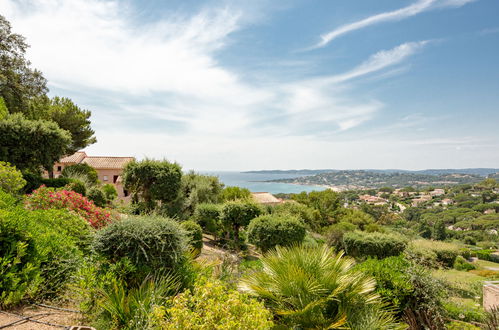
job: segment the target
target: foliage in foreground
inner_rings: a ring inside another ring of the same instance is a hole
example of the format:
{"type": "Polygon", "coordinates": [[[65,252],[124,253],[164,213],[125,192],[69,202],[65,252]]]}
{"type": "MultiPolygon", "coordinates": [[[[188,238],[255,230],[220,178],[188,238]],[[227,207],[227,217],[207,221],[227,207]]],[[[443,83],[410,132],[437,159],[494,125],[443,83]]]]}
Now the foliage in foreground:
{"type": "Polygon", "coordinates": [[[187,239],[184,231],[179,224],[171,219],[153,216],[130,216],[125,219],[114,222],[96,233],[94,241],[94,248],[96,252],[106,258],[113,263],[120,261],[123,258],[127,258],[137,269],[138,278],[143,277],[144,274],[152,273],[162,270],[172,270],[182,264],[185,260],[184,255],[187,250],[187,239]]]}
{"type": "Polygon", "coordinates": [[[250,274],[244,278],[241,288],[258,297],[262,298],[277,317],[279,322],[290,327],[321,328],[346,326],[355,329],[363,329],[367,323],[371,329],[387,328],[392,329],[400,327],[391,312],[383,308],[378,295],[374,293],[375,281],[361,273],[352,269],[355,261],[325,246],[310,248],[296,246],[288,248],[279,248],[266,254],[262,259],[263,269],[250,274]]]}
{"type": "Polygon", "coordinates": [[[23,188],[26,182],[23,178],[22,173],[13,166],[6,162],[0,161],[0,189],[8,193],[14,194],[18,192],[22,188],[23,188]]]}
{"type": "Polygon", "coordinates": [[[376,279],[376,292],[393,306],[399,316],[404,315],[404,318],[412,320],[412,323],[423,325],[430,329],[437,328],[443,324],[443,312],[442,303],[445,293],[444,288],[441,282],[433,278],[425,269],[420,266],[412,264],[401,256],[378,259],[370,259],[356,266],[355,268],[376,279]]]}
{"type": "Polygon", "coordinates": [[[204,279],[196,283],[192,291],[189,290],[174,297],[170,300],[170,304],[166,307],[162,306],[156,308],[154,315],[157,325],[162,329],[269,329],[273,327],[272,314],[264,307],[262,303],[235,290],[228,289],[221,281],[204,279]]]}
{"type": "Polygon", "coordinates": [[[174,276],[168,275],[153,277],[146,277],[138,287],[134,287],[127,289],[126,283],[115,281],[110,285],[101,290],[102,297],[99,301],[99,311],[96,323],[98,328],[107,329],[150,329],[154,328],[154,313],[157,308],[166,304],[168,297],[172,296],[179,292],[180,288],[180,283],[174,276]]]}
{"type": "Polygon", "coordinates": [[[7,306],[14,305],[23,300],[37,298],[52,294],[59,290],[71,274],[78,266],[87,236],[91,232],[88,224],[82,219],[63,210],[26,210],[20,206],[16,206],[8,195],[0,191],[0,253],[0,306],[7,306]]]}

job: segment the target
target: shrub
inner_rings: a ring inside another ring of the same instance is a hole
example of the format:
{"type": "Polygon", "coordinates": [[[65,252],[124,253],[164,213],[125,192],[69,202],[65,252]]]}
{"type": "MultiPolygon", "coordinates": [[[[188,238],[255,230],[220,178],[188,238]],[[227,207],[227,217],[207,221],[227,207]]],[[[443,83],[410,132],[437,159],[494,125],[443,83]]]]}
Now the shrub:
{"type": "Polygon", "coordinates": [[[158,277],[146,277],[138,287],[127,288],[125,283],[114,280],[112,284],[101,289],[102,298],[99,301],[100,312],[98,310],[97,324],[99,329],[152,329],[155,322],[154,315],[157,308],[165,304],[168,297],[175,295],[180,289],[180,282],[173,276],[169,275],[158,277]]]}
{"type": "Polygon", "coordinates": [[[302,242],[305,236],[306,231],[303,223],[299,218],[288,215],[263,215],[252,220],[248,227],[248,238],[250,242],[254,244],[263,251],[266,251],[275,247],[276,246],[288,246],[302,242]]]}
{"type": "Polygon", "coordinates": [[[239,229],[248,225],[251,220],[255,218],[261,214],[261,210],[259,206],[253,203],[249,202],[228,202],[223,205],[220,216],[221,222],[225,227],[228,230],[232,232],[234,240],[234,244],[238,249],[239,245],[239,229]]]}
{"type": "Polygon", "coordinates": [[[199,250],[202,249],[203,245],[203,234],[202,229],[200,225],[192,221],[186,221],[181,223],[182,228],[187,232],[187,236],[189,244],[192,248],[199,250]]]}
{"type": "Polygon", "coordinates": [[[311,229],[316,231],[320,229],[321,223],[320,214],[313,211],[315,210],[303,204],[292,201],[288,201],[290,202],[282,203],[277,205],[273,208],[272,213],[277,214],[287,214],[298,217],[311,229]]]}
{"type": "Polygon", "coordinates": [[[81,195],[72,191],[60,190],[56,190],[42,186],[36,190],[31,194],[27,196],[25,203],[27,208],[34,210],[37,209],[67,209],[82,217],[89,222],[92,227],[99,228],[107,224],[112,220],[109,212],[96,206],[81,195]]]}
{"type": "Polygon", "coordinates": [[[411,249],[415,249],[422,250],[424,249],[432,251],[436,256],[438,261],[441,265],[445,267],[452,268],[454,264],[455,259],[459,254],[460,250],[458,246],[454,244],[438,241],[434,241],[421,239],[417,240],[411,241],[410,246],[411,249]]]}
{"type": "Polygon", "coordinates": [[[476,245],[476,239],[474,237],[470,236],[465,236],[463,240],[464,243],[470,245],[476,245]]]}
{"type": "Polygon", "coordinates": [[[466,259],[467,260],[471,258],[471,254],[472,254],[471,250],[467,248],[460,248],[459,251],[459,255],[466,259]]]}
{"type": "Polygon", "coordinates": [[[240,288],[263,299],[268,307],[273,310],[283,327],[290,328],[337,328],[341,327],[357,329],[365,329],[359,323],[370,323],[367,328],[372,329],[384,328],[399,329],[391,314],[379,306],[380,298],[374,293],[375,281],[352,269],[354,260],[335,253],[333,249],[324,245],[316,248],[305,248],[298,246],[283,248],[278,247],[266,254],[261,260],[263,267],[245,277],[240,288]],[[366,321],[370,318],[371,322],[366,321]]]}
{"type": "Polygon", "coordinates": [[[86,187],[84,183],[78,180],[74,180],[63,188],[66,190],[73,191],[83,196],[86,196],[86,187]]]}
{"type": "Polygon", "coordinates": [[[243,188],[235,186],[227,186],[222,190],[221,195],[220,197],[222,201],[228,201],[245,200],[249,200],[251,197],[251,193],[247,188],[243,188]]]}
{"type": "Polygon", "coordinates": [[[96,170],[88,164],[84,163],[72,165],[65,167],[62,171],[61,176],[71,178],[74,176],[84,176],[90,185],[94,185],[98,183],[98,174],[96,170]]]}
{"type": "Polygon", "coordinates": [[[451,301],[453,300],[445,302],[443,305],[447,316],[452,319],[464,321],[468,322],[472,321],[473,322],[483,322],[486,316],[483,310],[480,306],[474,306],[474,301],[470,304],[457,301],[451,301]]]}
{"type": "Polygon", "coordinates": [[[107,203],[107,201],[106,197],[104,193],[100,188],[94,187],[89,190],[87,196],[88,199],[93,202],[96,206],[101,207],[105,207],[107,203]]]}
{"type": "Polygon", "coordinates": [[[432,249],[416,244],[412,244],[410,243],[407,248],[404,252],[404,256],[409,260],[422,266],[430,268],[438,268],[440,264],[437,259],[437,255],[432,249]]]}
{"type": "Polygon", "coordinates": [[[363,227],[373,223],[374,223],[374,219],[371,215],[360,210],[352,209],[348,209],[345,215],[342,216],[340,220],[342,222],[348,222],[353,224],[357,226],[362,230],[365,228],[363,227]]]}
{"type": "Polygon", "coordinates": [[[204,280],[197,283],[192,291],[187,291],[178,295],[171,299],[168,307],[156,307],[155,312],[153,314],[158,328],[165,329],[270,329],[273,327],[272,314],[264,307],[262,303],[239,292],[228,288],[221,281],[209,280],[204,280]]]}
{"type": "Polygon", "coordinates": [[[85,245],[86,238],[89,233],[89,226],[84,220],[63,210],[42,210],[30,211],[18,206],[0,210],[0,275],[0,306],[4,307],[15,304],[25,299],[38,298],[57,292],[78,266],[81,255],[81,250],[85,245]]]}
{"type": "Polygon", "coordinates": [[[47,178],[49,179],[42,178],[41,181],[41,185],[44,185],[45,187],[52,188],[62,188],[71,183],[73,180],[69,178],[64,178],[61,177],[57,178],[47,178]]]}
{"type": "Polygon", "coordinates": [[[15,206],[17,203],[17,201],[15,197],[0,189],[0,210],[3,209],[9,208],[15,206]]]}
{"type": "Polygon", "coordinates": [[[346,253],[349,255],[359,258],[370,256],[381,258],[392,256],[397,256],[403,252],[407,245],[406,239],[396,234],[370,233],[356,231],[354,232],[349,232],[344,235],[343,240],[346,253]]]}
{"type": "Polygon", "coordinates": [[[143,201],[146,210],[152,210],[156,206],[156,202],[160,201],[166,204],[175,200],[180,190],[182,173],[180,165],[175,163],[171,163],[165,160],[161,161],[147,159],[140,161],[133,161],[126,164],[123,173],[123,181],[125,188],[132,192],[133,201],[143,201]]]}
{"type": "Polygon", "coordinates": [[[167,218],[147,216],[130,216],[125,219],[114,222],[101,230],[95,235],[94,246],[95,251],[112,262],[117,262],[123,258],[128,258],[137,269],[138,277],[145,274],[163,269],[172,270],[181,264],[184,260],[184,253],[186,252],[187,240],[184,232],[179,223],[167,218]]]}
{"type": "Polygon", "coordinates": [[[462,256],[458,256],[455,260],[454,265],[453,264],[454,269],[459,270],[467,271],[476,269],[476,267],[472,264],[466,261],[462,256]]]}
{"type": "Polygon", "coordinates": [[[332,225],[326,228],[325,233],[326,239],[329,246],[335,247],[339,250],[344,249],[343,242],[343,237],[346,232],[353,231],[359,228],[355,225],[348,222],[340,222],[340,223],[332,225]]]}
{"type": "Polygon", "coordinates": [[[0,190],[3,190],[8,193],[16,193],[24,187],[26,183],[20,171],[19,171],[13,166],[6,162],[0,161],[0,190]]]}
{"type": "Polygon", "coordinates": [[[393,256],[381,260],[375,259],[369,259],[356,266],[355,269],[371,276],[376,280],[376,292],[389,302],[397,311],[400,315],[411,303],[411,299],[414,292],[414,288],[410,281],[410,277],[408,271],[410,264],[407,260],[400,256],[393,256]]]}
{"type": "Polygon", "coordinates": [[[196,220],[201,226],[204,229],[208,232],[214,234],[218,231],[219,227],[218,223],[219,221],[221,210],[221,206],[217,204],[211,204],[205,203],[203,204],[199,204],[196,209],[194,216],[196,220]]]}
{"type": "Polygon", "coordinates": [[[498,256],[494,254],[495,250],[487,249],[483,249],[481,250],[477,250],[473,252],[475,252],[478,259],[490,261],[495,262],[499,262],[499,256],[498,256]]]}
{"type": "Polygon", "coordinates": [[[118,193],[114,185],[110,184],[104,184],[101,189],[104,194],[107,201],[112,202],[118,195],[118,193]]]}

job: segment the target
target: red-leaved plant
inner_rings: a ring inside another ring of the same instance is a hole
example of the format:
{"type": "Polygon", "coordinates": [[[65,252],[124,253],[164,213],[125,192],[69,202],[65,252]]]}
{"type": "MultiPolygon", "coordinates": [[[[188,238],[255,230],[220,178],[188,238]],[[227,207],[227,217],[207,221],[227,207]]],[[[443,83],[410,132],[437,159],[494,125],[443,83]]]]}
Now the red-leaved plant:
{"type": "Polygon", "coordinates": [[[26,207],[33,210],[40,209],[66,209],[77,214],[89,222],[90,225],[95,228],[99,228],[108,224],[111,220],[111,216],[110,212],[102,208],[95,206],[95,204],[80,194],[73,191],[61,190],[56,190],[52,188],[48,188],[43,185],[27,196],[25,203],[26,207]]]}

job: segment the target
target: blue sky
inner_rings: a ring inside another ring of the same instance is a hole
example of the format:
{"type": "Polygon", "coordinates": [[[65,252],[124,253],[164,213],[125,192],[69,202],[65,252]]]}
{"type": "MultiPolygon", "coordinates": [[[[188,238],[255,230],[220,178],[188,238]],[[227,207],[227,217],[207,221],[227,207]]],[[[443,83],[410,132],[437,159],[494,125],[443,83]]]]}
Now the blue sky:
{"type": "Polygon", "coordinates": [[[92,120],[99,142],[85,149],[89,154],[163,158],[176,161],[186,168],[200,170],[227,170],[317,168],[355,169],[360,168],[395,168],[412,169],[437,168],[499,167],[499,2],[495,0],[383,0],[205,1],[1,0],[0,10],[12,23],[15,31],[24,35],[31,46],[27,57],[48,77],[51,94],[70,97],[83,107],[92,110],[92,120]]]}

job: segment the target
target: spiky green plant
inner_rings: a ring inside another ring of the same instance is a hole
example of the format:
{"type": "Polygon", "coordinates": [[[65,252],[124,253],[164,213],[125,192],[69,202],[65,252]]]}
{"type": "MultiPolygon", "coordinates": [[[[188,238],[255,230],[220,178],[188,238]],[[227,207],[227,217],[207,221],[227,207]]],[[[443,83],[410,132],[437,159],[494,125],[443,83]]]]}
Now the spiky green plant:
{"type": "Polygon", "coordinates": [[[165,305],[168,297],[172,296],[179,292],[180,288],[180,281],[174,276],[167,274],[162,276],[148,277],[137,287],[127,289],[126,285],[122,282],[117,280],[110,286],[101,291],[102,298],[99,304],[101,309],[97,322],[100,327],[108,329],[149,329],[154,308],[165,305]]]}
{"type": "Polygon", "coordinates": [[[324,246],[306,248],[299,246],[284,248],[278,248],[268,253],[261,259],[263,266],[262,270],[253,272],[244,278],[239,288],[263,299],[268,307],[273,310],[280,323],[289,327],[310,328],[343,328],[360,329],[368,323],[370,329],[396,329],[401,327],[395,320],[392,313],[382,308],[379,296],[374,293],[375,281],[360,272],[351,270],[356,261],[343,255],[324,245],[324,246]]]}

